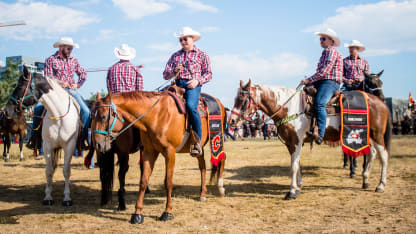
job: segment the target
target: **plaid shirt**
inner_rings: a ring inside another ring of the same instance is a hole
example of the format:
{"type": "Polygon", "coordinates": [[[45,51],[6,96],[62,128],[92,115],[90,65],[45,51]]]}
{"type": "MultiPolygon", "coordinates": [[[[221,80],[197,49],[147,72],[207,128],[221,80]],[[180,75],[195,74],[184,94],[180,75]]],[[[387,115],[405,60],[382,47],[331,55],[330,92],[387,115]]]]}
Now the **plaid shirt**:
{"type": "Polygon", "coordinates": [[[127,60],[121,60],[113,65],[109,70],[107,74],[107,85],[108,91],[111,91],[113,93],[126,92],[139,90],[143,90],[143,78],[139,71],[139,69],[127,60]]]}
{"type": "Polygon", "coordinates": [[[57,51],[55,54],[47,58],[45,62],[44,72],[45,76],[51,77],[59,80],[68,82],[70,85],[75,83],[74,77],[74,73],[78,73],[77,74],[79,78],[77,83],[81,86],[85,81],[87,75],[85,71],[80,65],[77,59],[71,56],[67,59],[63,58],[57,51]]]}
{"type": "Polygon", "coordinates": [[[368,62],[364,59],[358,56],[358,57],[359,58],[355,59],[351,56],[349,56],[343,59],[344,73],[344,81],[348,79],[364,79],[364,73],[370,74],[370,70],[368,62]]]}
{"type": "Polygon", "coordinates": [[[194,49],[191,51],[186,51],[182,49],[173,54],[167,63],[165,70],[163,74],[164,79],[168,80],[174,76],[174,70],[176,66],[182,64],[184,68],[182,70],[176,79],[181,79],[190,80],[194,79],[198,80],[200,85],[207,83],[212,78],[212,74],[209,57],[206,53],[194,46],[194,49]]]}
{"type": "Polygon", "coordinates": [[[343,71],[343,61],[341,55],[334,46],[329,46],[328,48],[324,49],[320,58],[317,68],[316,73],[312,76],[308,78],[308,79],[310,83],[320,80],[333,80],[337,82],[337,83],[341,83],[342,79],[343,71]]]}

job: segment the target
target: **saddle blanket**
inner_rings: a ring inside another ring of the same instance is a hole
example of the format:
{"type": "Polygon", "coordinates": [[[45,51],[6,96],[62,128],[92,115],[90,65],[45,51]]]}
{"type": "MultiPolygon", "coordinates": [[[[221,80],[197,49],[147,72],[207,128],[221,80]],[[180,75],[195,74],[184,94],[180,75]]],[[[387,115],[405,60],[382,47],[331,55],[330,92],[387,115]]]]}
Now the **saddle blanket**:
{"type": "Polygon", "coordinates": [[[208,126],[211,155],[211,163],[217,167],[219,162],[225,158],[224,147],[224,131],[223,127],[224,125],[220,105],[217,99],[205,93],[201,93],[201,95],[204,99],[207,108],[208,122],[208,126]]]}
{"type": "Polygon", "coordinates": [[[369,118],[369,106],[367,98],[365,94],[361,91],[352,91],[348,92],[344,92],[340,98],[341,118],[341,127],[340,136],[342,145],[342,149],[344,153],[355,158],[360,156],[365,155],[370,153],[370,133],[369,129],[370,125],[369,118]]]}

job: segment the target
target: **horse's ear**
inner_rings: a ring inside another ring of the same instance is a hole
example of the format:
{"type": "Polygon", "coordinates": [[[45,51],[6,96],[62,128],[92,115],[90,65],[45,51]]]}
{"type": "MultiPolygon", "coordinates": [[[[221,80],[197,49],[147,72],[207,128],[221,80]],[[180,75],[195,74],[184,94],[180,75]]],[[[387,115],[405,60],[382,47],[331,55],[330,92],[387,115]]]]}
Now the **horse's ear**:
{"type": "Polygon", "coordinates": [[[96,100],[102,99],[101,98],[101,94],[98,92],[97,91],[96,100]]]}
{"type": "Polygon", "coordinates": [[[23,73],[24,77],[27,77],[25,78],[29,77],[29,71],[26,65],[24,65],[23,68],[23,73]]]}
{"type": "Polygon", "coordinates": [[[384,69],[376,75],[380,78],[381,74],[382,75],[384,71],[384,69]]]}
{"type": "Polygon", "coordinates": [[[251,78],[249,78],[249,80],[247,84],[246,83],[246,87],[250,88],[251,86],[251,78]]]}
{"type": "Polygon", "coordinates": [[[240,87],[242,88],[244,85],[243,81],[241,79],[240,81],[240,87]]]}

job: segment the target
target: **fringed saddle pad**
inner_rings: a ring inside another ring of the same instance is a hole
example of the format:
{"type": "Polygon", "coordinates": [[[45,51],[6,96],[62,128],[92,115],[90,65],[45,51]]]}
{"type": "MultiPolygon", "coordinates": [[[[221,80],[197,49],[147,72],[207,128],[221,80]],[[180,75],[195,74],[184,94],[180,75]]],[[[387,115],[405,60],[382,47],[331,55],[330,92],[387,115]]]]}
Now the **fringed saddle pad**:
{"type": "Polygon", "coordinates": [[[370,126],[369,119],[369,107],[367,98],[365,94],[361,91],[353,91],[349,92],[344,92],[340,98],[341,116],[341,129],[340,136],[342,143],[342,148],[344,153],[348,155],[353,157],[357,157],[371,153],[370,152],[370,134],[369,130],[370,126]]]}
{"type": "Polygon", "coordinates": [[[201,95],[204,99],[206,106],[208,110],[207,112],[208,118],[208,125],[209,137],[211,153],[211,163],[217,167],[219,162],[225,158],[224,147],[224,131],[223,127],[224,125],[220,105],[217,99],[205,93],[201,93],[201,95]]]}

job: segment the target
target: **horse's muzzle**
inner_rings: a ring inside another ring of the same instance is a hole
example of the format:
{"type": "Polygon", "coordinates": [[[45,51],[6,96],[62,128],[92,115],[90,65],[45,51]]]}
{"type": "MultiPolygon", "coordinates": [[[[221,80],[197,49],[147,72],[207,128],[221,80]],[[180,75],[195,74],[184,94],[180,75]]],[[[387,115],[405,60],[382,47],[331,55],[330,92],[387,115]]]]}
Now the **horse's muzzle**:
{"type": "Polygon", "coordinates": [[[111,150],[111,142],[108,140],[104,139],[100,141],[96,141],[95,145],[95,149],[99,152],[104,153],[110,150],[111,150]]]}

